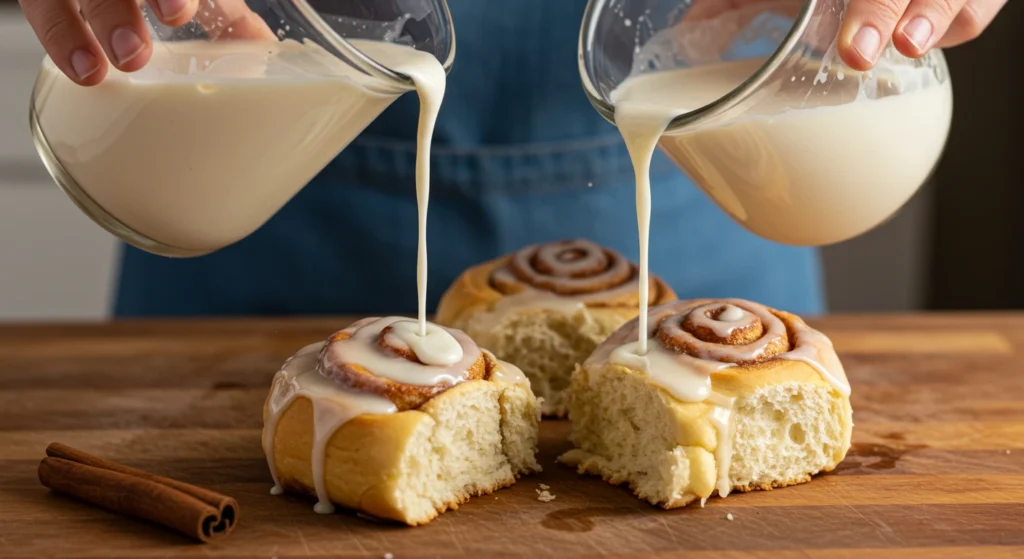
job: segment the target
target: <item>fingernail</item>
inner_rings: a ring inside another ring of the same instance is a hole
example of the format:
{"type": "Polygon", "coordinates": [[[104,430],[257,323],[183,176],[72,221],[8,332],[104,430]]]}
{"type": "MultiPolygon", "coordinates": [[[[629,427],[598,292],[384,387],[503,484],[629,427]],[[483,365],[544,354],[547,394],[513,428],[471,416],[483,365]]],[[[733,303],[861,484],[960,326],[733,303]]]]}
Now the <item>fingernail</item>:
{"type": "Polygon", "coordinates": [[[88,51],[80,49],[73,52],[71,56],[71,65],[80,80],[86,79],[99,69],[99,65],[96,57],[88,51]]]}
{"type": "Polygon", "coordinates": [[[189,0],[158,0],[157,3],[162,19],[174,19],[185,11],[189,4],[189,0]]]}
{"type": "Polygon", "coordinates": [[[853,38],[852,45],[855,50],[866,60],[874,63],[878,57],[881,45],[881,37],[879,31],[873,27],[869,26],[864,26],[857,31],[853,38]]]}
{"type": "Polygon", "coordinates": [[[122,65],[128,62],[138,55],[145,47],[145,45],[141,38],[132,30],[126,27],[121,27],[114,30],[111,37],[111,47],[119,65],[122,65]]]}
{"type": "Polygon", "coordinates": [[[933,31],[933,25],[927,18],[919,16],[911,20],[904,28],[904,33],[907,38],[919,51],[923,51],[927,47],[930,42],[933,31]]]}

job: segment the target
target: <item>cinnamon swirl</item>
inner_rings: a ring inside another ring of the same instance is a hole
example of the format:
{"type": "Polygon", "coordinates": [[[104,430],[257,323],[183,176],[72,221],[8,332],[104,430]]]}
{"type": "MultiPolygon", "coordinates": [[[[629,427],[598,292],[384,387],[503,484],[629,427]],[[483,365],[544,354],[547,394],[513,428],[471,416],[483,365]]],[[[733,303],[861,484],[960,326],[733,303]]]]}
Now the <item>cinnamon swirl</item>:
{"type": "Polygon", "coordinates": [[[559,458],[582,473],[596,474],[613,483],[629,483],[638,497],[665,508],[675,508],[716,493],[723,498],[734,490],[770,489],[808,481],[815,473],[832,470],[844,458],[849,446],[852,427],[849,386],[842,366],[828,338],[796,316],[742,299],[678,301],[649,309],[646,351],[641,355],[639,320],[629,322],[604,341],[573,375],[570,414],[573,423],[571,439],[576,447],[559,458]]]}
{"type": "MultiPolygon", "coordinates": [[[[440,324],[461,329],[501,358],[519,366],[529,378],[536,394],[541,398],[544,415],[564,416],[567,411],[568,386],[573,367],[584,359],[609,335],[625,322],[637,315],[639,303],[638,268],[619,253],[586,240],[568,240],[526,247],[514,253],[466,270],[444,294],[437,309],[437,320],[440,324]]],[[[649,283],[649,298],[653,306],[676,298],[667,284],[653,277],[649,283]]]]}
{"type": "Polygon", "coordinates": [[[273,494],[288,490],[317,497],[316,512],[331,513],[336,505],[412,525],[423,524],[472,497],[513,484],[519,476],[541,470],[535,459],[539,413],[538,403],[522,371],[484,351],[462,332],[428,323],[426,334],[421,336],[416,320],[388,317],[364,319],[329,337],[327,341],[305,347],[288,360],[274,378],[264,409],[263,445],[274,482],[273,494]]]}

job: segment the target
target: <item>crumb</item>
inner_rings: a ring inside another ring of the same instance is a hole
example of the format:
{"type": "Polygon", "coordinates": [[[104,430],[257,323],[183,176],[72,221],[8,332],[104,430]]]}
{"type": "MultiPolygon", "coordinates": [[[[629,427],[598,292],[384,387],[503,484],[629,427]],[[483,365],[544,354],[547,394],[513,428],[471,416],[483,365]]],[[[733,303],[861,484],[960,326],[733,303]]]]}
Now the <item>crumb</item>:
{"type": "Polygon", "coordinates": [[[538,490],[538,495],[537,499],[542,502],[546,503],[555,500],[556,496],[552,494],[548,491],[542,491],[538,490]]]}
{"type": "Polygon", "coordinates": [[[394,555],[393,554],[389,552],[384,554],[383,559],[394,559],[394,555]]]}
{"type": "Polygon", "coordinates": [[[1012,450],[1008,449],[1004,452],[1008,455],[1010,455],[1012,450]]]}
{"type": "Polygon", "coordinates": [[[539,483],[539,488],[542,490],[549,490],[550,488],[550,486],[546,484],[541,483],[540,485],[539,483]]]}
{"type": "Polygon", "coordinates": [[[732,513],[727,513],[726,518],[729,521],[733,521],[734,519],[734,517],[732,513]]]}

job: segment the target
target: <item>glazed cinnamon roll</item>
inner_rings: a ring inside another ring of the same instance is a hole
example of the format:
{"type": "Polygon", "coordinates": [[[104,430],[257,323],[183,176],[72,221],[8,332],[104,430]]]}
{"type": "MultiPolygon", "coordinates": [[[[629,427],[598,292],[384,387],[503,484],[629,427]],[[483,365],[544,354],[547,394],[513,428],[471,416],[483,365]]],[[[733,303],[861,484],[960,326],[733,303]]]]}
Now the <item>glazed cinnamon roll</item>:
{"type": "MultiPolygon", "coordinates": [[[[595,349],[598,344],[625,322],[637,315],[639,302],[638,268],[619,253],[586,240],[569,240],[525,247],[520,251],[466,270],[443,295],[437,310],[437,322],[463,330],[501,358],[519,366],[529,378],[536,394],[541,398],[544,415],[564,416],[567,411],[567,392],[572,369],[595,349]]],[[[675,295],[666,283],[653,276],[648,283],[649,301],[654,305],[674,300],[675,295]]]]}
{"type": "Polygon", "coordinates": [[[336,505],[412,525],[422,524],[476,495],[486,494],[514,483],[519,476],[541,470],[535,458],[540,408],[525,376],[515,367],[499,360],[460,331],[427,323],[424,336],[417,321],[398,317],[364,319],[318,343],[305,347],[288,360],[275,376],[264,409],[263,445],[277,494],[285,490],[317,497],[316,512],[331,513],[336,505]]]}
{"type": "Polygon", "coordinates": [[[628,483],[639,497],[663,508],[679,507],[715,494],[724,497],[734,490],[770,489],[805,482],[816,473],[832,470],[844,457],[850,445],[852,418],[846,375],[829,339],[794,315],[739,299],[676,301],[648,310],[648,331],[641,334],[638,320],[630,321],[604,341],[573,375],[571,409],[573,449],[559,459],[582,473],[599,475],[613,483],[628,483]]]}

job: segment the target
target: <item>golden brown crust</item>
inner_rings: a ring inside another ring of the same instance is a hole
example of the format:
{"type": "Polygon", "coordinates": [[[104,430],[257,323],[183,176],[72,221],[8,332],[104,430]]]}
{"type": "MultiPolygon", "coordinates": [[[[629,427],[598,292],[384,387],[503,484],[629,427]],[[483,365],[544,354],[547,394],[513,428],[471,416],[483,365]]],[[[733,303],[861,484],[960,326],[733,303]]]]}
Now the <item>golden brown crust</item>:
{"type": "Polygon", "coordinates": [[[789,470],[778,479],[767,479],[767,473],[734,479],[733,491],[767,490],[806,482],[814,475],[834,469],[844,457],[850,443],[852,416],[845,376],[829,341],[819,332],[812,330],[797,316],[740,300],[702,300],[673,302],[662,309],[652,309],[651,321],[657,343],[669,351],[681,354],[690,366],[706,366],[716,400],[699,402],[682,402],[662,386],[655,384],[647,374],[609,361],[610,350],[634,340],[639,333],[635,320],[615,333],[595,353],[596,358],[576,370],[572,386],[577,395],[573,412],[573,441],[578,448],[563,456],[562,461],[575,466],[578,472],[599,475],[611,484],[628,483],[638,497],[668,510],[717,493],[718,471],[704,467],[700,460],[717,460],[721,432],[712,415],[721,402],[739,402],[756,394],[774,394],[774,387],[797,385],[801,394],[813,393],[830,400],[830,415],[837,422],[834,433],[838,442],[823,447],[815,462],[804,464],[805,471],[789,470]],[[596,436],[599,420],[592,423],[590,418],[608,417],[589,403],[609,400],[592,399],[588,392],[607,386],[626,387],[631,394],[651,394],[656,410],[664,406],[664,424],[654,430],[661,436],[668,432],[668,446],[686,454],[678,459],[689,462],[689,475],[682,475],[682,485],[650,485],[655,481],[622,468],[631,458],[608,450],[614,446],[596,436]],[[739,307],[745,315],[732,308],[730,318],[718,318],[727,305],[739,307]],[[735,364],[718,370],[715,361],[735,364]]]}
{"type": "MultiPolygon", "coordinates": [[[[753,365],[733,367],[711,374],[715,392],[736,397],[770,386],[788,383],[816,385],[835,392],[832,386],[822,378],[820,374],[804,362],[777,359],[753,365]]],[[[713,454],[718,442],[717,430],[708,420],[711,408],[707,403],[681,402],[663,390],[657,388],[660,400],[668,408],[676,427],[675,442],[679,447],[702,450],[713,454]]],[[[658,507],[669,510],[684,507],[700,499],[699,494],[685,493],[680,498],[669,501],[656,499],[642,493],[633,479],[612,475],[601,465],[602,458],[577,448],[560,457],[559,461],[572,467],[581,475],[594,475],[613,485],[625,485],[638,498],[658,507]],[[569,453],[583,453],[573,456],[569,453]]],[[[731,486],[732,492],[746,492],[787,487],[807,482],[815,475],[832,471],[843,459],[847,451],[844,447],[834,460],[816,472],[790,478],[773,480],[769,483],[752,483],[731,486]]],[[[849,399],[843,398],[843,413],[840,422],[844,431],[843,438],[848,446],[852,427],[849,399]]],[[[643,374],[623,367],[613,366],[620,374],[641,376],[643,374]]],[[[717,489],[712,489],[706,496],[718,495],[717,489]]],[[[699,481],[690,478],[691,487],[699,481]]],[[[713,486],[715,479],[704,480],[713,486]]]]}
{"type": "MultiPolygon", "coordinates": [[[[451,498],[426,510],[415,511],[408,503],[409,496],[402,482],[410,466],[409,457],[414,444],[422,444],[436,427],[431,406],[452,403],[474,391],[487,390],[524,391],[528,395],[528,387],[491,381],[476,380],[463,383],[437,397],[422,410],[409,410],[391,414],[357,416],[339,427],[328,441],[325,454],[325,487],[332,503],[379,518],[393,520],[413,526],[425,524],[449,509],[454,509],[474,496],[483,495],[513,484],[517,476],[531,470],[513,470],[510,475],[496,478],[490,485],[479,485],[471,491],[456,492],[451,498]]],[[[273,459],[280,483],[287,491],[316,497],[311,460],[314,441],[314,411],[312,401],[300,395],[281,413],[273,439],[273,459]]],[[[264,407],[264,417],[270,412],[264,407]]]]}

